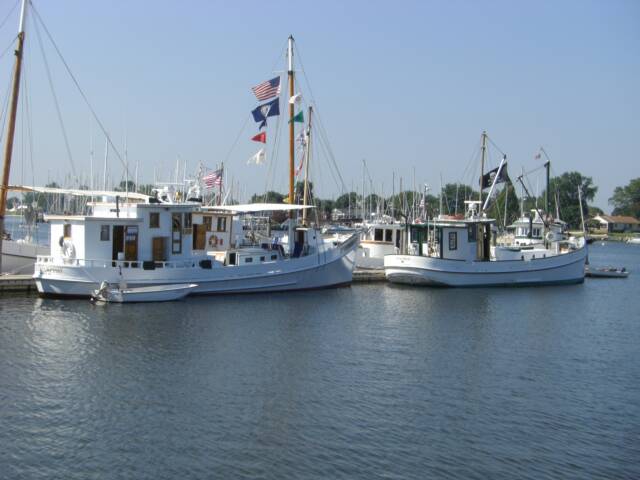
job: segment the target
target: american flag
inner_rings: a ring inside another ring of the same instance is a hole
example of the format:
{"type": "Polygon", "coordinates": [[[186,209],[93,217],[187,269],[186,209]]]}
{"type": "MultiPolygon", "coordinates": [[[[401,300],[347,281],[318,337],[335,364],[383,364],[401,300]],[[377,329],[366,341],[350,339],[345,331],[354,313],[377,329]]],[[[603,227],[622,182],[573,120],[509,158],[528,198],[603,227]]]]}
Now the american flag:
{"type": "Polygon", "coordinates": [[[279,76],[264,82],[252,88],[253,92],[259,101],[267,100],[280,94],[280,78],[279,76]]]}
{"type": "Polygon", "coordinates": [[[203,177],[204,183],[207,188],[212,188],[215,186],[220,186],[222,183],[222,178],[223,170],[219,169],[208,174],[203,177]]]}

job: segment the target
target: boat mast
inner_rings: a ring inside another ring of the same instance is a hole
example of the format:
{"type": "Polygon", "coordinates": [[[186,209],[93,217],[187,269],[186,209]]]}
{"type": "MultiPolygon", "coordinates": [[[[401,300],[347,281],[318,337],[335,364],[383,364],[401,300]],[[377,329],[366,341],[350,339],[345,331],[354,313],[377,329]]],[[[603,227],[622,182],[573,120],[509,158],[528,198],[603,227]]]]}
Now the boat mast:
{"type": "MultiPolygon", "coordinates": [[[[479,207],[482,206],[483,186],[483,181],[484,169],[486,150],[486,131],[483,131],[482,134],[481,160],[481,165],[479,185],[480,186],[479,193],[479,207]]],[[[478,211],[478,215],[482,212],[478,211]]]]}
{"type": "MultiPolygon", "coordinates": [[[[305,170],[304,184],[303,195],[303,205],[306,207],[307,205],[308,193],[308,179],[309,167],[311,151],[311,130],[312,114],[313,110],[312,106],[309,106],[308,111],[308,122],[306,140],[306,147],[305,170]]],[[[303,217],[302,222],[306,227],[307,213],[307,209],[305,208],[303,211],[303,217]]]]}
{"type": "MultiPolygon", "coordinates": [[[[289,205],[294,203],[294,138],[295,133],[294,124],[294,110],[295,104],[289,101],[289,183],[289,205]]],[[[291,34],[288,39],[288,72],[289,94],[290,100],[294,95],[294,82],[293,59],[293,37],[291,34]]],[[[290,216],[294,216],[292,212],[290,216]]]]}
{"type": "Polygon", "coordinates": [[[4,221],[6,210],[7,197],[14,138],[21,72],[25,34],[24,31],[24,25],[26,17],[26,12],[27,0],[22,0],[21,10],[19,24],[15,54],[15,61],[12,88],[12,95],[10,104],[9,117],[4,154],[4,160],[2,178],[0,185],[0,272],[2,265],[1,255],[2,247],[2,240],[4,233],[4,221]]]}

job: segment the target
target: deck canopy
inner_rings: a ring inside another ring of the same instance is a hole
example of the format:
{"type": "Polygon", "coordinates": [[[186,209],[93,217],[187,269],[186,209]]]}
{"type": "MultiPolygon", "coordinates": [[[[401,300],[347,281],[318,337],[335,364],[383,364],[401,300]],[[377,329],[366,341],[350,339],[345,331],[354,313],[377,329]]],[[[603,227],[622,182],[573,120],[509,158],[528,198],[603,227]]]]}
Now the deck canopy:
{"type": "Polygon", "coordinates": [[[216,206],[203,206],[201,210],[222,211],[233,213],[252,213],[274,211],[279,211],[302,210],[316,207],[312,206],[296,205],[269,203],[255,203],[253,204],[230,205],[216,206]]]}
{"type": "Polygon", "coordinates": [[[13,191],[58,194],[77,196],[92,196],[97,197],[101,196],[105,197],[118,197],[144,201],[148,203],[150,196],[148,195],[134,192],[114,191],[90,190],[57,188],[51,187],[25,186],[10,185],[7,189],[13,191]]]}

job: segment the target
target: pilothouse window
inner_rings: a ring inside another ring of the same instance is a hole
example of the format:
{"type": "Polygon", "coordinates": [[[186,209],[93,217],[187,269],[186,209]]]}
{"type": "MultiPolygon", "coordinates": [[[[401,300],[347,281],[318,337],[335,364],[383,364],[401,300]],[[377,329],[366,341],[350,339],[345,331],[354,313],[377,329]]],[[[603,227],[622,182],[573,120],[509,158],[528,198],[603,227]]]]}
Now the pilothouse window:
{"type": "Polygon", "coordinates": [[[386,229],[385,232],[385,241],[388,242],[392,242],[392,240],[393,230],[389,229],[386,229]]]}
{"type": "Polygon", "coordinates": [[[383,229],[375,229],[374,236],[374,240],[377,241],[383,241],[383,229]]]}

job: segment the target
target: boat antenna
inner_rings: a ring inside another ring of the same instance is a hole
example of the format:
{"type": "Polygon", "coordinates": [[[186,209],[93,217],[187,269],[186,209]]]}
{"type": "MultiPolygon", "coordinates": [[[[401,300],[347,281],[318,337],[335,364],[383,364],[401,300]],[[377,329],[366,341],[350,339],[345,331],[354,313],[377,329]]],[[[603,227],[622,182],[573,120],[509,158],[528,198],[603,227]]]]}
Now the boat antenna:
{"type": "MultiPolygon", "coordinates": [[[[4,234],[4,222],[6,210],[8,187],[10,176],[10,170],[15,132],[15,126],[18,103],[19,91],[25,35],[24,28],[27,10],[27,0],[22,1],[18,32],[16,44],[14,69],[8,119],[9,119],[7,130],[4,154],[4,159],[1,183],[0,184],[0,252],[2,251],[2,241],[4,234]]],[[[2,257],[0,253],[0,271],[2,268],[2,257]]]]}

